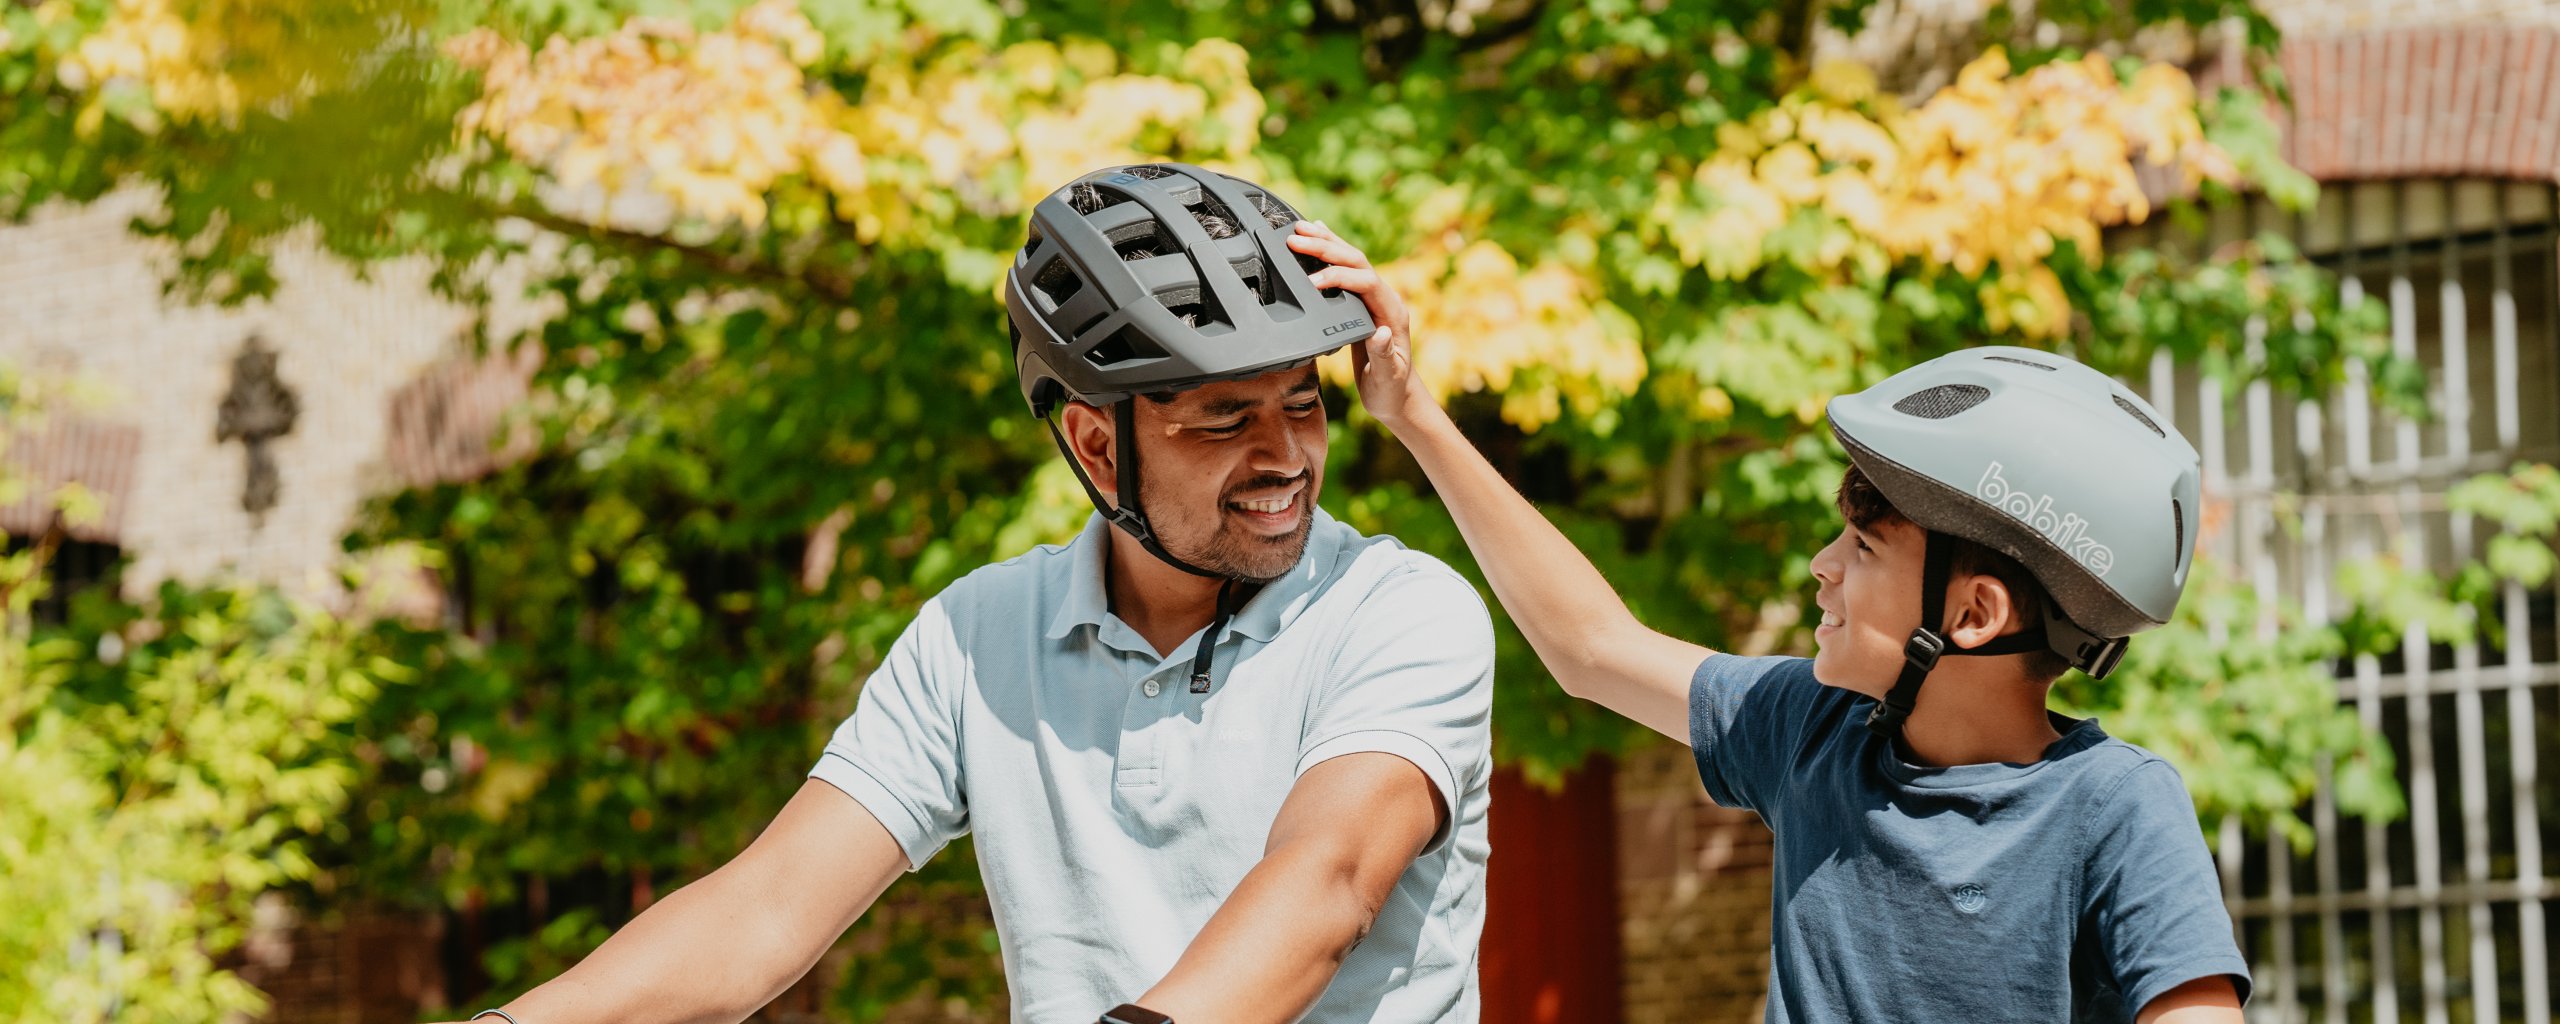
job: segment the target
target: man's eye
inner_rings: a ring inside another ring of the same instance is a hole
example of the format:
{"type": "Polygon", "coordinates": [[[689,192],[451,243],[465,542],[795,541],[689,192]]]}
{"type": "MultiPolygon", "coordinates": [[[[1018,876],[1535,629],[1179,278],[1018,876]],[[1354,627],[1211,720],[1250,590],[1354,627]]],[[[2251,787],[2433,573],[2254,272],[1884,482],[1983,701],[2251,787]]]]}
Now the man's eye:
{"type": "Polygon", "coordinates": [[[1312,400],[1307,402],[1288,406],[1287,409],[1290,413],[1302,415],[1314,411],[1319,408],[1321,404],[1320,400],[1312,400]]]}
{"type": "Polygon", "coordinates": [[[1243,420],[1240,419],[1231,423],[1219,425],[1206,426],[1201,429],[1206,433],[1223,436],[1231,436],[1240,432],[1245,425],[1243,420]]]}

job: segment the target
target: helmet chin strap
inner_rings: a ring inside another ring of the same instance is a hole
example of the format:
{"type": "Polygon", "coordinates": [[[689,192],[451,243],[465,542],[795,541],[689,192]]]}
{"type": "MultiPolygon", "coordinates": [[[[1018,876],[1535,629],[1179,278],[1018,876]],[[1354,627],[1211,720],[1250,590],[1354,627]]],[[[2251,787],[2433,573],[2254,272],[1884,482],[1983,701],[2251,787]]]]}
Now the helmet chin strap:
{"type": "Polygon", "coordinates": [[[1139,473],[1134,412],[1135,397],[1114,403],[1116,456],[1119,502],[1107,501],[1086,473],[1055,419],[1044,412],[1041,417],[1095,508],[1113,525],[1124,532],[1160,561],[1192,575],[1221,581],[1212,621],[1202,633],[1193,658],[1188,690],[1198,695],[1210,692],[1215,644],[1243,603],[1259,590],[1260,585],[1196,566],[1171,554],[1162,545],[1140,505],[1139,473]]]}
{"type": "Polygon", "coordinates": [[[1931,625],[1944,622],[1945,592],[1951,576],[1953,540],[1934,530],[1926,532],[1920,625],[1911,632],[1904,649],[1905,664],[1893,686],[1872,711],[1866,723],[1869,729],[1890,742],[1901,740],[1905,724],[1914,707],[1923,682],[1943,656],[1992,656],[2032,652],[2047,649],[2047,634],[2043,625],[1996,638],[1972,648],[1958,648],[1931,625]]]}

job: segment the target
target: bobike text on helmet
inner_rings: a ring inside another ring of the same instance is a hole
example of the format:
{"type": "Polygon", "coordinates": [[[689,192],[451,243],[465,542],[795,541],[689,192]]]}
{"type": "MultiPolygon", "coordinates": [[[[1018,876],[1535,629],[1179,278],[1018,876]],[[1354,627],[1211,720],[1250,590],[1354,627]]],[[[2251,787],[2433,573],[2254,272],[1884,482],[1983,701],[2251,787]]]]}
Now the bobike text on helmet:
{"type": "Polygon", "coordinates": [[[1987,502],[2017,518],[2046,536],[2064,551],[2101,578],[2113,568],[2115,557],[2113,550],[2089,535],[2089,522],[2078,514],[2054,511],[2052,495],[2032,495],[2012,487],[2002,475],[2003,465],[1996,459],[1990,463],[1976,488],[1976,493],[1987,502]]]}

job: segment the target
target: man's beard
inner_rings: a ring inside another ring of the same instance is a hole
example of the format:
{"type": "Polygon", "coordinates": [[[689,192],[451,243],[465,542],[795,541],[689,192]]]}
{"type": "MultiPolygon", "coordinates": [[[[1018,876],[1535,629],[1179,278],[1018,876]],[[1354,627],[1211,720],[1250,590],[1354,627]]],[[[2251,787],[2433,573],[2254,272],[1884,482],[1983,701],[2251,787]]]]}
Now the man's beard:
{"type": "Polygon", "coordinates": [[[1164,549],[1182,562],[1213,573],[1260,584],[1284,576],[1303,556],[1314,520],[1315,481],[1310,478],[1294,498],[1299,521],[1289,533],[1271,538],[1239,529],[1227,512],[1233,494],[1286,486],[1295,478],[1265,477],[1250,481],[1221,497],[1205,519],[1197,509],[1181,508],[1152,483],[1141,483],[1142,503],[1164,549]]]}

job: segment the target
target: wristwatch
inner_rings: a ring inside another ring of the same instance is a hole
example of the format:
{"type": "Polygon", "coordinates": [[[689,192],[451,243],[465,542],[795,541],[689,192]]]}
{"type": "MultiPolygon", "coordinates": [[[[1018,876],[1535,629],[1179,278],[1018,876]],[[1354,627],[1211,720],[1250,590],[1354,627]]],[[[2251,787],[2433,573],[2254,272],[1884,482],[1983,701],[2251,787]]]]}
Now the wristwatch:
{"type": "Polygon", "coordinates": [[[1132,1004],[1122,1004],[1104,1013],[1096,1024],[1175,1024],[1170,1016],[1132,1004]]]}

